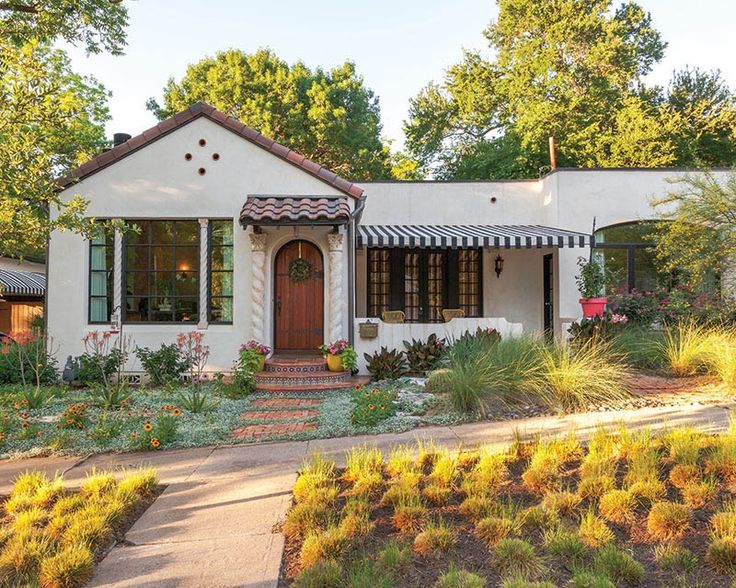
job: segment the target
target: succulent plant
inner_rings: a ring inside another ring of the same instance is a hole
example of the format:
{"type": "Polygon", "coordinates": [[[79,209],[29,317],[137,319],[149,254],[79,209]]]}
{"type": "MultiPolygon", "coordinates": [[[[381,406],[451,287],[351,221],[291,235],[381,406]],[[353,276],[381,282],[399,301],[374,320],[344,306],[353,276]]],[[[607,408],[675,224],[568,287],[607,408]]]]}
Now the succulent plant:
{"type": "Polygon", "coordinates": [[[439,338],[433,333],[425,341],[413,339],[410,344],[407,340],[403,342],[405,349],[410,371],[419,374],[425,374],[433,369],[437,364],[444,352],[445,348],[445,339],[439,338]]]}

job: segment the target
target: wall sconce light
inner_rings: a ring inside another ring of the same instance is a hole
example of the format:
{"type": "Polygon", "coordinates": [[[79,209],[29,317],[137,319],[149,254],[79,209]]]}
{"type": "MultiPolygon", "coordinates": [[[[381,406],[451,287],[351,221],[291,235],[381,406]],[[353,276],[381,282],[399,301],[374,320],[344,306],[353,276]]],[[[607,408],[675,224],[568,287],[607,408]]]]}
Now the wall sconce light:
{"type": "Polygon", "coordinates": [[[502,273],[504,265],[504,260],[499,254],[495,259],[495,271],[497,278],[500,278],[500,274],[502,273]]]}

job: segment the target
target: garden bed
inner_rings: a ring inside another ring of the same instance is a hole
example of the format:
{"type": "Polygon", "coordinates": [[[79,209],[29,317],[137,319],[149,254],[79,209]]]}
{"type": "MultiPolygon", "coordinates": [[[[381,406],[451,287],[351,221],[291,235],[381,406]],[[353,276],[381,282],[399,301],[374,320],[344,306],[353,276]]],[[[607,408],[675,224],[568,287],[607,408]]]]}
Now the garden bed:
{"type": "Polygon", "coordinates": [[[76,491],[65,490],[62,478],[48,479],[43,473],[24,473],[17,479],[9,497],[0,500],[0,576],[3,586],[41,586],[73,588],[84,585],[92,576],[95,567],[160,494],[165,488],[157,484],[155,470],[125,471],[118,482],[112,472],[91,472],[76,491]]]}
{"type": "Polygon", "coordinates": [[[676,429],[654,439],[645,433],[599,431],[584,448],[572,435],[564,440],[514,445],[507,453],[495,454],[481,450],[454,454],[429,446],[394,449],[388,457],[368,448],[352,449],[342,471],[318,455],[306,463],[294,487],[294,504],[281,527],[286,539],[280,586],[361,586],[502,586],[510,588],[569,586],[731,586],[736,569],[736,506],[732,499],[736,477],[736,427],[721,436],[708,436],[692,429],[676,429]]]}

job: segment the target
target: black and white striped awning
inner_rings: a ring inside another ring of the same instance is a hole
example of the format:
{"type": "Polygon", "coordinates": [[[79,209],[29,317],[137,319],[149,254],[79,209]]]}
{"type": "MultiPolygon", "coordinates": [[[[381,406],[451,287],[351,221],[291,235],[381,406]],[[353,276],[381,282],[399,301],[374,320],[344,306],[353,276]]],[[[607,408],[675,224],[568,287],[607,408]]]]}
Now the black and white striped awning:
{"type": "Polygon", "coordinates": [[[16,270],[12,270],[0,269],[0,296],[32,296],[43,297],[45,293],[46,285],[45,275],[41,273],[16,270]]]}
{"type": "Polygon", "coordinates": [[[494,248],[589,247],[592,242],[591,235],[567,230],[536,225],[359,225],[357,233],[357,246],[362,247],[387,247],[466,248],[486,247],[494,248]]]}

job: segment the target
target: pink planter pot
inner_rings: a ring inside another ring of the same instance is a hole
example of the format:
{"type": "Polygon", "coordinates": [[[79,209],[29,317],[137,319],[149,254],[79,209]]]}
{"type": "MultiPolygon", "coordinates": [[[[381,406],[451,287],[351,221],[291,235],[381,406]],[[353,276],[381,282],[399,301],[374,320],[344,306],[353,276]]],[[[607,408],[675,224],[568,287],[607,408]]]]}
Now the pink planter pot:
{"type": "Polygon", "coordinates": [[[603,316],[608,298],[602,297],[604,298],[598,298],[580,299],[579,301],[582,307],[584,318],[591,318],[603,316]]]}

